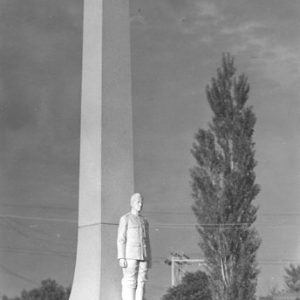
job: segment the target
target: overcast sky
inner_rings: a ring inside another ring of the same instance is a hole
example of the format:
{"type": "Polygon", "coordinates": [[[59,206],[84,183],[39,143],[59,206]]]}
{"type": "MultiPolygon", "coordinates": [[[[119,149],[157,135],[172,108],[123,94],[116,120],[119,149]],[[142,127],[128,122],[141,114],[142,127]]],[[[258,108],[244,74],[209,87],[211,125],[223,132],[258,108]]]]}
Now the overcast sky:
{"type": "MultiPolygon", "coordinates": [[[[259,278],[259,292],[264,293],[277,284],[281,285],[284,267],[290,262],[296,263],[300,259],[298,230],[300,221],[299,192],[299,124],[299,70],[300,54],[299,18],[300,8],[299,1],[242,1],[238,0],[226,1],[173,0],[157,1],[131,0],[131,5],[134,124],[136,174],[140,174],[136,179],[136,186],[145,193],[150,202],[148,208],[156,213],[148,214],[152,219],[161,221],[172,212],[175,217],[171,222],[188,222],[183,217],[182,212],[190,213],[191,202],[188,170],[194,163],[189,151],[196,128],[205,128],[211,116],[205,96],[205,86],[216,73],[216,69],[220,64],[221,54],[228,51],[235,55],[238,72],[246,72],[251,87],[249,104],[253,105],[257,118],[255,135],[257,166],[257,181],[263,189],[256,199],[260,209],[257,223],[263,242],[258,255],[262,272],[259,278]]],[[[156,232],[155,238],[171,237],[167,244],[174,249],[178,248],[174,237],[178,236],[191,246],[182,246],[180,250],[195,253],[197,248],[191,231],[170,229],[166,232],[156,232]]]]}
{"type": "MultiPolygon", "coordinates": [[[[194,134],[199,127],[206,128],[211,116],[204,89],[220,64],[222,52],[230,52],[235,56],[238,73],[244,72],[248,76],[251,88],[249,102],[257,116],[255,136],[257,167],[257,182],[263,187],[256,200],[260,207],[257,227],[263,240],[258,257],[262,271],[259,278],[259,294],[265,293],[276,284],[281,285],[284,267],[290,262],[300,263],[300,240],[298,234],[300,223],[299,186],[300,177],[299,170],[300,123],[299,114],[300,18],[300,5],[298,0],[247,0],[202,1],[197,0],[130,0],[132,64],[135,186],[145,197],[145,213],[151,224],[173,224],[166,227],[152,227],[151,233],[155,264],[150,274],[149,295],[158,300],[170,283],[170,270],[162,261],[173,251],[182,251],[194,258],[200,257],[194,226],[182,227],[174,224],[194,224],[195,220],[190,209],[192,203],[189,181],[189,170],[194,164],[190,151],[194,134]]],[[[51,277],[66,285],[71,284],[76,240],[79,126],[81,63],[82,5],[81,0],[2,0],[0,4],[0,195],[1,213],[31,218],[0,218],[1,239],[0,292],[15,296],[23,288],[30,288],[42,279],[51,277]],[[47,218],[55,218],[58,222],[49,222],[47,218]]]]}

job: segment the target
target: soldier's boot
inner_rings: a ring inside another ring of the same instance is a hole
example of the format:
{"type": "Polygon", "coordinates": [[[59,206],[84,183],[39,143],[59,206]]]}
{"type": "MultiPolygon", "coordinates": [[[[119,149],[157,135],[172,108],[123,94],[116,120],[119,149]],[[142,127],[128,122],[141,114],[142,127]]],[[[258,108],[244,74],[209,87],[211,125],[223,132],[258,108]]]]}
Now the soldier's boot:
{"type": "Polygon", "coordinates": [[[127,287],[123,287],[122,292],[122,300],[136,300],[135,293],[136,295],[136,290],[135,288],[127,287]]]}
{"type": "Polygon", "coordinates": [[[136,296],[135,300],[144,300],[145,288],[145,282],[139,282],[136,290],[136,296]]]}

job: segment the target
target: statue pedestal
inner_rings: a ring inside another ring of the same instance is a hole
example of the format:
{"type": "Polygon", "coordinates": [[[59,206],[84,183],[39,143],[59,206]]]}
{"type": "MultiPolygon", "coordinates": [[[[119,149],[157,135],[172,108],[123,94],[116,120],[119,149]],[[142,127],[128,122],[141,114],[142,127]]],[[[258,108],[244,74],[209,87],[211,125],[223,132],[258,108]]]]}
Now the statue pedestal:
{"type": "Polygon", "coordinates": [[[133,192],[132,112],[131,93],[130,48],[128,6],[128,0],[84,0],[84,22],[83,45],[81,131],[79,201],[78,238],[76,264],[72,289],[70,300],[121,300],[121,282],[122,272],[118,264],[116,244],[117,232],[117,224],[121,215],[127,211],[130,197],[133,192]]]}

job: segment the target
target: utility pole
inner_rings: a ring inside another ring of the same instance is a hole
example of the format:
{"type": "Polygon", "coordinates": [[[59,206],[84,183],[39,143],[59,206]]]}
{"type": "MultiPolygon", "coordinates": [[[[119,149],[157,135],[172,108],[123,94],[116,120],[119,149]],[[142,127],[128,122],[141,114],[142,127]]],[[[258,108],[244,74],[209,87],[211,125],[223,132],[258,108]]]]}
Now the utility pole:
{"type": "Polygon", "coordinates": [[[178,280],[175,279],[175,265],[176,263],[182,266],[182,264],[197,263],[201,266],[202,264],[202,266],[206,265],[205,260],[203,259],[196,259],[182,258],[178,258],[174,256],[172,256],[171,259],[171,285],[174,286],[176,285],[178,280]]]}
{"type": "Polygon", "coordinates": [[[175,264],[174,266],[175,262],[175,258],[173,255],[171,258],[171,285],[174,286],[175,284],[175,264]]]}

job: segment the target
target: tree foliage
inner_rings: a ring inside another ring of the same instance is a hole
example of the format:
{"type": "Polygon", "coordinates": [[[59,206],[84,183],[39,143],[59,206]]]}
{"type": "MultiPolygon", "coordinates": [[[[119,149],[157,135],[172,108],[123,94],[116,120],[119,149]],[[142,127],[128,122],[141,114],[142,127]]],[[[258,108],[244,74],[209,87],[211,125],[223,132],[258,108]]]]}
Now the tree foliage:
{"type": "Polygon", "coordinates": [[[198,271],[194,273],[186,273],[182,280],[182,283],[176,286],[169,288],[166,295],[163,296],[162,300],[212,300],[211,292],[209,288],[207,275],[203,271],[198,271]]]}
{"type": "Polygon", "coordinates": [[[199,224],[197,228],[200,238],[199,244],[207,262],[211,288],[214,294],[214,299],[231,300],[251,300],[255,298],[258,270],[256,260],[256,253],[261,243],[257,232],[253,226],[257,216],[257,207],[252,203],[259,192],[259,187],[255,182],[256,177],[254,170],[256,165],[253,136],[256,119],[251,107],[246,105],[250,88],[245,75],[235,76],[236,71],[233,57],[229,54],[223,54],[222,66],[217,70],[217,77],[212,79],[206,90],[207,99],[213,114],[212,120],[207,130],[199,129],[195,136],[195,140],[191,151],[196,161],[196,165],[191,171],[193,197],[195,201],[193,206],[193,210],[199,224]]]}
{"type": "Polygon", "coordinates": [[[16,297],[11,299],[4,295],[1,300],[68,300],[69,298],[70,292],[70,288],[66,288],[60,285],[54,280],[50,279],[46,279],[41,282],[41,286],[39,288],[35,288],[29,291],[23,290],[20,297],[16,297]]]}
{"type": "Polygon", "coordinates": [[[295,266],[291,264],[290,265],[288,268],[285,268],[286,275],[284,277],[285,283],[287,287],[290,292],[300,292],[300,265],[296,266],[295,266]]]}

